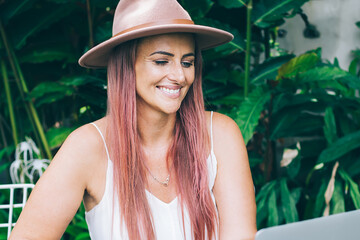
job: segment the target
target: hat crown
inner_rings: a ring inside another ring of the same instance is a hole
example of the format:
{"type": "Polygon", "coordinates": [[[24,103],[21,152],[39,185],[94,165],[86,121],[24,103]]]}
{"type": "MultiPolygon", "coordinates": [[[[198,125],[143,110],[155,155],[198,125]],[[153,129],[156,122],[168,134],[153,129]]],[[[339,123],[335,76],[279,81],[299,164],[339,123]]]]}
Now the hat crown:
{"type": "Polygon", "coordinates": [[[182,7],[176,0],[121,0],[118,4],[114,14],[113,29],[113,36],[134,27],[141,25],[173,20],[178,19],[184,19],[191,20],[190,15],[182,7]]]}

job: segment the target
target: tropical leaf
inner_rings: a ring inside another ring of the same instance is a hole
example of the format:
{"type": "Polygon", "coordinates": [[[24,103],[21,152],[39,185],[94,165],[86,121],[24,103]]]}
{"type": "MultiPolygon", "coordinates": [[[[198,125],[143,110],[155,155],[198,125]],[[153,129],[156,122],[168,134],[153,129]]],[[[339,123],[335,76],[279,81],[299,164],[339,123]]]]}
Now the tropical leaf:
{"type": "Polygon", "coordinates": [[[325,111],[325,115],[324,119],[325,123],[324,128],[324,135],[329,145],[336,141],[337,139],[337,130],[336,126],[335,117],[332,108],[328,107],[325,111]]]}
{"type": "Polygon", "coordinates": [[[351,151],[360,147],[360,131],[356,131],[358,132],[351,133],[344,136],[344,137],[340,138],[323,151],[320,155],[317,162],[320,163],[324,163],[333,161],[350,152],[351,151]]]}
{"type": "Polygon", "coordinates": [[[345,205],[344,192],[343,187],[341,182],[337,180],[336,182],[335,180],[335,186],[331,201],[331,204],[330,213],[333,214],[345,212],[345,205]]]}
{"type": "Polygon", "coordinates": [[[223,84],[226,84],[229,77],[229,72],[223,67],[218,67],[209,72],[204,78],[205,81],[210,81],[208,80],[215,82],[223,84]]]}
{"type": "Polygon", "coordinates": [[[349,72],[354,75],[356,76],[358,72],[357,69],[360,62],[360,59],[356,59],[352,60],[349,66],[349,72]]]}
{"type": "Polygon", "coordinates": [[[79,86],[87,84],[90,84],[101,87],[101,88],[105,89],[106,85],[106,80],[101,78],[89,75],[70,75],[72,76],[67,76],[60,79],[59,82],[60,83],[66,86],[79,86]]]}
{"type": "Polygon", "coordinates": [[[284,178],[280,180],[281,204],[282,208],[282,209],[286,223],[290,223],[293,222],[298,221],[298,213],[296,207],[296,203],[289,191],[285,178],[284,178]]]}
{"type": "Polygon", "coordinates": [[[356,25],[359,29],[360,27],[360,21],[358,22],[356,22],[356,25]]]}
{"type": "Polygon", "coordinates": [[[263,84],[264,80],[266,79],[270,79],[275,80],[278,73],[279,68],[284,64],[291,60],[291,59],[295,57],[294,55],[291,54],[277,57],[272,57],[266,60],[261,64],[256,67],[251,73],[251,83],[255,85],[262,84],[263,84]]]}
{"type": "Polygon", "coordinates": [[[75,5],[71,4],[67,4],[57,5],[52,4],[46,7],[48,11],[43,8],[41,8],[26,12],[19,17],[19,20],[15,21],[15,23],[10,25],[9,26],[8,30],[12,40],[12,44],[16,49],[20,49],[26,42],[29,37],[34,35],[40,31],[48,27],[54,23],[57,22],[73,11],[75,5]],[[28,19],[25,21],[22,19],[28,19]]]}
{"type": "Polygon", "coordinates": [[[232,52],[236,50],[240,51],[244,51],[246,47],[245,40],[244,38],[237,29],[232,27],[229,25],[213,19],[207,18],[200,18],[202,19],[197,19],[195,22],[200,25],[204,25],[222,29],[229,32],[234,35],[234,39],[229,43],[220,46],[213,49],[213,51],[220,52],[222,52],[226,50],[226,52],[232,52]]]}
{"type": "Polygon", "coordinates": [[[187,0],[183,0],[182,3],[183,7],[187,10],[192,17],[194,19],[198,18],[202,18],[209,12],[212,7],[214,3],[212,0],[199,0],[195,1],[187,0]]]}
{"type": "Polygon", "coordinates": [[[252,17],[252,21],[256,26],[265,28],[274,25],[274,23],[278,23],[283,22],[283,19],[287,13],[291,10],[300,8],[300,7],[309,0],[275,0],[269,1],[263,0],[258,3],[254,5],[252,17]]]}
{"type": "Polygon", "coordinates": [[[12,1],[7,1],[7,2],[1,5],[0,11],[0,15],[1,21],[5,24],[12,18],[18,14],[19,14],[31,8],[32,6],[36,0],[10,0],[12,1]]]}
{"type": "Polygon", "coordinates": [[[321,185],[319,190],[317,192],[314,208],[312,214],[312,216],[313,218],[322,216],[322,214],[324,210],[325,202],[325,198],[324,196],[328,183],[329,182],[324,179],[322,179],[321,185]]]}
{"type": "Polygon", "coordinates": [[[359,78],[348,72],[336,67],[328,66],[325,66],[321,67],[317,67],[310,70],[301,74],[298,76],[298,80],[302,82],[302,83],[319,82],[326,82],[326,81],[330,82],[336,80],[337,80],[347,85],[351,88],[360,89],[360,82],[359,78]]]}
{"type": "Polygon", "coordinates": [[[268,217],[267,226],[275,226],[279,224],[279,217],[277,205],[277,200],[276,191],[274,188],[270,193],[270,195],[268,199],[268,217]]]}
{"type": "Polygon", "coordinates": [[[89,233],[88,232],[85,232],[78,234],[75,239],[76,240],[90,240],[91,239],[89,233]]]}
{"type": "Polygon", "coordinates": [[[46,137],[49,143],[51,149],[57,148],[60,147],[70,133],[76,129],[76,127],[72,127],[70,128],[66,127],[63,127],[59,128],[50,128],[46,133],[46,137]]]}
{"type": "Polygon", "coordinates": [[[343,169],[340,169],[339,172],[340,176],[349,184],[350,192],[350,196],[353,202],[356,209],[360,209],[360,196],[359,187],[351,178],[343,169]]]}
{"type": "Polygon", "coordinates": [[[94,39],[95,43],[100,43],[106,40],[111,38],[112,36],[112,21],[107,21],[101,25],[98,25],[95,30],[94,37],[94,39]]]}
{"type": "Polygon", "coordinates": [[[303,113],[295,111],[300,109],[294,109],[287,113],[283,112],[274,116],[270,128],[270,133],[271,131],[270,139],[275,140],[279,138],[290,137],[302,137],[310,135],[314,135],[314,133],[321,131],[323,126],[323,121],[322,117],[307,113],[304,111],[303,113]]]}
{"type": "Polygon", "coordinates": [[[282,65],[279,70],[277,79],[288,78],[296,76],[298,74],[306,71],[313,68],[319,61],[320,59],[316,53],[312,52],[311,53],[307,53],[299,56],[292,59],[288,62],[282,65]]]}
{"type": "Polygon", "coordinates": [[[65,44],[62,45],[58,43],[56,45],[52,44],[42,44],[41,46],[34,48],[29,49],[25,51],[19,56],[19,60],[22,62],[33,63],[42,63],[46,62],[57,61],[66,60],[66,62],[76,62],[77,58],[78,57],[74,54],[73,50],[71,50],[69,45],[65,44]]]}
{"type": "Polygon", "coordinates": [[[244,140],[246,145],[250,139],[251,139],[255,129],[258,124],[261,112],[263,111],[265,105],[269,100],[271,95],[269,91],[265,88],[261,87],[256,87],[253,91],[249,93],[248,97],[244,99],[239,108],[238,114],[235,120],[239,126],[243,135],[244,140]]]}
{"type": "Polygon", "coordinates": [[[38,98],[46,94],[53,93],[61,93],[64,95],[70,95],[74,92],[74,88],[69,86],[67,86],[60,84],[57,82],[43,82],[38,85],[30,92],[29,97],[32,98],[38,98]]]}
{"type": "Polygon", "coordinates": [[[246,5],[248,1],[249,0],[218,0],[218,3],[222,6],[226,8],[238,8],[243,6],[247,6],[246,5]]]}

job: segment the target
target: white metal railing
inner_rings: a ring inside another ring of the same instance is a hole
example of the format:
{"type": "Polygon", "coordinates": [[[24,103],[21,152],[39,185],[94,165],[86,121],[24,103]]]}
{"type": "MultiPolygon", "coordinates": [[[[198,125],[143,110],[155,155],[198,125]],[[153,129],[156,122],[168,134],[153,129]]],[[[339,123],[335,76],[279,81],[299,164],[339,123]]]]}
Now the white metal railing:
{"type": "Polygon", "coordinates": [[[4,204],[0,204],[0,209],[9,209],[8,222],[2,223],[0,221],[0,228],[8,228],[7,234],[8,238],[9,238],[12,228],[15,224],[15,222],[13,222],[13,209],[16,208],[21,208],[23,209],[27,200],[28,193],[28,189],[32,189],[34,186],[34,184],[4,184],[0,185],[0,190],[8,189],[10,190],[9,203],[4,204]],[[21,203],[14,203],[14,197],[15,189],[22,189],[22,194],[23,194],[21,203]]]}

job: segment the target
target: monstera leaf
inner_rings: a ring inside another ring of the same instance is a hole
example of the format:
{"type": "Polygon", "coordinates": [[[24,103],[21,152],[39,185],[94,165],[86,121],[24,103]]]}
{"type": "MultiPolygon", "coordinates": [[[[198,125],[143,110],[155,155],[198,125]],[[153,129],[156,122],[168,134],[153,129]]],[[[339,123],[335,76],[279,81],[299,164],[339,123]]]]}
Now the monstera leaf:
{"type": "Polygon", "coordinates": [[[283,18],[287,15],[289,11],[300,8],[301,6],[309,0],[274,0],[270,1],[266,0],[262,0],[254,6],[252,17],[252,22],[257,26],[263,28],[267,28],[275,25],[279,25],[284,22],[283,18]]]}
{"type": "Polygon", "coordinates": [[[243,135],[244,140],[246,145],[250,139],[251,139],[255,129],[258,124],[261,112],[263,111],[265,105],[270,98],[270,92],[264,87],[256,87],[241,104],[236,118],[235,120],[239,126],[243,135]]]}
{"type": "Polygon", "coordinates": [[[220,5],[226,8],[238,8],[244,6],[246,6],[248,0],[220,0],[218,1],[220,5]]]}

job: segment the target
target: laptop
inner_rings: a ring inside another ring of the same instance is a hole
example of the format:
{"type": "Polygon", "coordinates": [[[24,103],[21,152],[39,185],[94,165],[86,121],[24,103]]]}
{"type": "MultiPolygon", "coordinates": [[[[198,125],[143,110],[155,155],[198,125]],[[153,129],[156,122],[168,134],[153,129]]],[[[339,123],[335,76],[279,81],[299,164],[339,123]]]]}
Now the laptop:
{"type": "Polygon", "coordinates": [[[324,240],[360,240],[360,210],[346,212],[324,217],[317,218],[278,226],[262,229],[258,231],[255,237],[255,240],[324,240]]]}

